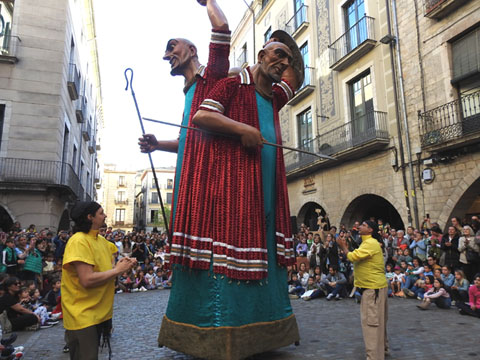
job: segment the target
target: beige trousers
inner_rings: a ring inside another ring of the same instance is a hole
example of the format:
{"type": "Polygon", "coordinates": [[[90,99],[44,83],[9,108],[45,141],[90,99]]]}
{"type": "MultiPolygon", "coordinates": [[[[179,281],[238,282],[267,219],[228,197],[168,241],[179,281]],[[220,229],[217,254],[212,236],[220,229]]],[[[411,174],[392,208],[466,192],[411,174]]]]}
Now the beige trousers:
{"type": "Polygon", "coordinates": [[[387,302],[388,290],[386,287],[378,290],[378,296],[376,296],[376,289],[364,289],[361,300],[361,322],[366,352],[366,359],[371,360],[383,360],[385,357],[385,352],[388,351],[388,343],[386,327],[387,327],[388,307],[387,302]]]}

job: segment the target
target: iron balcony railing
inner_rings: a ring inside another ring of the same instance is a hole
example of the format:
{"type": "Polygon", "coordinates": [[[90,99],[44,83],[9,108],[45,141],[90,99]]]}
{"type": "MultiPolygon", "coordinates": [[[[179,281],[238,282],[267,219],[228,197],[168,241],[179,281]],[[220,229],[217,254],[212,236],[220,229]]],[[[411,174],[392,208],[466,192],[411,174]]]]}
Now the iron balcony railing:
{"type": "Polygon", "coordinates": [[[424,0],[425,15],[426,14],[427,14],[434,10],[443,3],[444,3],[449,0],[424,0]]]}
{"type": "Polygon", "coordinates": [[[83,95],[79,95],[79,96],[75,103],[76,116],[77,120],[78,123],[82,123],[86,120],[87,116],[87,104],[83,95]]]}
{"type": "Polygon", "coordinates": [[[92,128],[90,122],[87,123],[87,124],[83,126],[82,134],[85,141],[89,141],[92,137],[92,128]]]}
{"type": "Polygon", "coordinates": [[[459,139],[463,137],[480,131],[480,91],[464,96],[457,100],[445,104],[423,113],[418,112],[421,141],[422,146],[431,146],[444,143],[452,140],[459,139]]]}
{"type": "Polygon", "coordinates": [[[290,35],[292,35],[299,29],[301,25],[308,22],[307,16],[308,12],[308,6],[304,5],[302,5],[296,12],[292,18],[288,21],[286,25],[287,31],[290,35]]]}
{"type": "Polygon", "coordinates": [[[90,154],[91,154],[95,153],[96,149],[96,141],[95,136],[93,136],[88,145],[88,150],[90,154]]]}
{"type": "Polygon", "coordinates": [[[314,75],[314,71],[315,69],[311,67],[305,67],[305,75],[304,80],[301,86],[297,92],[297,93],[307,86],[314,86],[314,79],[315,79],[314,75]]]}
{"type": "Polygon", "coordinates": [[[330,66],[333,65],[358,47],[367,40],[374,40],[374,18],[365,15],[365,16],[350,28],[339,38],[335,42],[329,46],[330,50],[330,66]]]}
{"type": "MultiPolygon", "coordinates": [[[[387,113],[378,111],[372,111],[366,114],[316,137],[302,145],[301,149],[311,152],[331,155],[360,146],[375,140],[389,141],[387,122],[387,113]]],[[[314,162],[318,161],[318,157],[293,151],[285,153],[285,164],[287,172],[306,166],[314,162]]]]}
{"type": "Polygon", "coordinates": [[[17,36],[5,35],[0,37],[0,56],[3,57],[12,58],[16,58],[17,54],[17,50],[21,41],[19,37],[17,36]]]}
{"type": "Polygon", "coordinates": [[[115,204],[120,205],[128,205],[128,201],[129,203],[128,199],[115,199],[115,204]]]}
{"type": "Polygon", "coordinates": [[[76,195],[78,199],[83,199],[84,195],[84,190],[80,181],[77,175],[70,164],[63,163],[58,161],[34,160],[28,159],[6,158],[0,157],[0,182],[5,183],[17,183],[34,184],[52,186],[62,186],[67,187],[76,195]]]}
{"type": "Polygon", "coordinates": [[[72,63],[69,64],[68,82],[69,92],[72,100],[74,100],[78,99],[80,91],[81,82],[81,78],[79,70],[77,68],[76,64],[72,63]]]}

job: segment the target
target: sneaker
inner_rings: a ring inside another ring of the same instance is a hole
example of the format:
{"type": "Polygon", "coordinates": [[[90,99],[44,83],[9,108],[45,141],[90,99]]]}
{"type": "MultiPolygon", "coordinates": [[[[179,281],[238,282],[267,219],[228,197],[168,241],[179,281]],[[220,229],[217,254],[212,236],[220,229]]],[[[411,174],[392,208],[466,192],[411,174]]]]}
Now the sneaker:
{"type": "Polygon", "coordinates": [[[53,324],[46,323],[42,325],[40,325],[40,329],[46,329],[50,328],[54,326],[53,324]]]}
{"type": "Polygon", "coordinates": [[[329,294],[326,298],[327,301],[329,301],[333,298],[333,294],[331,294],[333,293],[329,294]]]}
{"type": "Polygon", "coordinates": [[[403,291],[406,296],[412,298],[412,297],[414,298],[415,297],[415,293],[411,290],[407,288],[404,288],[403,291]]]}
{"type": "Polygon", "coordinates": [[[132,292],[137,292],[140,290],[138,288],[134,288],[133,290],[132,288],[132,292]]]}
{"type": "Polygon", "coordinates": [[[456,301],[454,300],[451,301],[451,306],[456,306],[456,301]]]}
{"type": "Polygon", "coordinates": [[[68,345],[65,345],[63,349],[63,353],[69,353],[69,349],[68,345]]]}
{"type": "Polygon", "coordinates": [[[357,293],[353,296],[355,296],[355,303],[360,304],[361,302],[361,295],[357,293]]]}
{"type": "Polygon", "coordinates": [[[299,299],[299,296],[294,294],[289,294],[289,298],[292,299],[299,299]]]}
{"type": "Polygon", "coordinates": [[[138,290],[144,292],[148,290],[143,286],[138,290]]]}
{"type": "Polygon", "coordinates": [[[50,319],[46,321],[47,324],[54,325],[58,324],[60,322],[57,320],[50,320],[50,319]]]}
{"type": "Polygon", "coordinates": [[[311,297],[310,296],[306,296],[306,297],[301,298],[306,301],[312,300],[311,299],[311,297]]]}
{"type": "Polygon", "coordinates": [[[22,351],[24,351],[24,346],[19,346],[14,348],[14,353],[24,352],[22,351]]]}
{"type": "Polygon", "coordinates": [[[120,294],[124,292],[122,290],[118,290],[117,293],[118,294],[120,294]]]}
{"type": "Polygon", "coordinates": [[[52,320],[55,321],[59,319],[62,315],[62,312],[60,312],[58,313],[52,314],[48,317],[52,320]]]}
{"type": "Polygon", "coordinates": [[[13,344],[16,340],[17,339],[17,335],[16,333],[12,333],[9,337],[1,339],[0,342],[1,345],[6,346],[13,344]]]}
{"type": "Polygon", "coordinates": [[[342,299],[339,294],[336,294],[335,299],[336,301],[337,299],[337,301],[342,299]]]}

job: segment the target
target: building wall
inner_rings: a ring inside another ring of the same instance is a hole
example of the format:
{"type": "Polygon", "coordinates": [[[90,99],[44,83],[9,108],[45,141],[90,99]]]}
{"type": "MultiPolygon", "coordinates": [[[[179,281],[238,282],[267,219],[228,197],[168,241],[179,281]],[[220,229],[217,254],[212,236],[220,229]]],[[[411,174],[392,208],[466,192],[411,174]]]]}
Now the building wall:
{"type": "MultiPolygon", "coordinates": [[[[477,191],[480,186],[478,164],[479,150],[471,149],[444,156],[442,151],[422,148],[420,142],[418,111],[425,111],[458,98],[458,92],[451,83],[452,73],[451,41],[470,28],[479,24],[480,4],[470,0],[440,21],[425,17],[423,1],[417,0],[412,3],[391,0],[381,1],[365,0],[365,14],[374,19],[374,47],[342,70],[332,70],[329,58],[330,46],[346,32],[344,11],[347,1],[305,0],[308,16],[306,29],[299,34],[293,34],[299,46],[308,40],[311,65],[314,69],[313,92],[292,104],[288,104],[280,113],[283,143],[300,148],[299,130],[297,116],[310,107],[312,114],[312,130],[314,139],[353,120],[348,84],[369,69],[373,85],[373,110],[387,113],[388,143],[357,156],[355,145],[346,156],[336,152],[339,161],[301,168],[287,174],[291,213],[299,223],[303,222],[307,207],[321,207],[335,225],[345,222],[347,226],[356,220],[355,216],[366,216],[370,205],[381,199],[381,206],[390,211],[393,207],[398,213],[398,218],[404,227],[410,224],[419,226],[426,213],[443,226],[453,214],[462,216],[467,212],[480,211],[477,191]],[[397,43],[383,44],[379,40],[389,33],[396,35],[392,7],[396,3],[399,33],[397,43]],[[436,172],[434,181],[426,184],[419,173],[428,166],[436,172]],[[403,85],[409,133],[405,127],[401,91],[403,85]],[[400,140],[404,149],[404,180],[401,173],[400,140]],[[399,82],[400,67],[396,50],[400,53],[403,81],[399,82]]],[[[256,36],[257,50],[263,43],[263,33],[268,27],[285,29],[285,23],[278,22],[279,17],[289,19],[293,16],[293,1],[271,0],[263,9],[259,1],[254,2],[256,13],[256,36]]],[[[243,40],[235,34],[247,33],[246,29],[236,29],[232,41],[234,47],[243,40]]],[[[242,22],[239,27],[249,27],[251,22],[242,22]]],[[[291,154],[285,152],[286,161],[291,154]]]]}
{"type": "Polygon", "coordinates": [[[122,171],[113,165],[107,165],[106,163],[103,175],[103,205],[107,218],[106,222],[108,226],[125,230],[131,230],[134,225],[135,184],[136,172],[134,171],[122,171]],[[125,209],[125,216],[122,222],[117,221],[116,213],[117,209],[125,209]],[[120,199],[119,192],[121,191],[125,193],[124,197],[120,199]],[[120,177],[124,177],[124,182],[120,183],[120,177]]]}
{"type": "MultiPolygon", "coordinates": [[[[13,218],[22,223],[31,223],[56,229],[63,211],[79,197],[83,200],[95,198],[94,179],[99,177],[96,153],[89,150],[90,141],[83,140],[82,131],[87,129],[87,120],[91,123],[93,138],[97,129],[97,106],[101,106],[100,87],[96,57],[95,33],[91,0],[48,0],[39,2],[31,0],[15,0],[14,5],[12,31],[13,39],[19,39],[15,54],[18,61],[14,63],[0,63],[0,103],[6,106],[2,136],[0,140],[0,162],[4,167],[10,159],[26,159],[29,165],[23,174],[27,177],[35,174],[39,166],[28,160],[40,160],[39,164],[49,161],[68,164],[72,169],[72,176],[78,177],[83,191],[66,191],[55,182],[49,186],[32,183],[19,189],[17,180],[0,181],[1,207],[12,209],[13,218]],[[69,63],[74,61],[82,75],[81,93],[88,99],[86,122],[82,124],[77,122],[75,112],[77,102],[70,98],[67,86],[69,63]],[[32,202],[42,202],[45,206],[32,206],[32,202]],[[64,148],[65,128],[69,134],[64,148]],[[72,57],[71,52],[72,38],[75,44],[72,57]],[[83,160],[84,168],[80,172],[80,164],[83,160]],[[77,149],[74,161],[74,145],[77,149]],[[53,207],[50,203],[59,203],[53,207]]],[[[23,170],[17,169],[17,174],[23,170]]]]}

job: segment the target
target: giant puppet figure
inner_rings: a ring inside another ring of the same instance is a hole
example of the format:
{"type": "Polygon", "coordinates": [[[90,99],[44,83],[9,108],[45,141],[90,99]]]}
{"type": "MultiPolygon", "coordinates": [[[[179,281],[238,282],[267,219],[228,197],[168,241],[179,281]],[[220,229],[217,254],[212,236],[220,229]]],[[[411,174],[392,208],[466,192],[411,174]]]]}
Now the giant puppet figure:
{"type": "Polygon", "coordinates": [[[212,360],[236,360],[299,342],[298,329],[287,292],[287,267],[295,262],[282,149],[262,145],[262,140],[282,144],[278,112],[294,94],[294,89],[303,82],[303,61],[294,40],[284,32],[278,31],[273,35],[282,42],[270,42],[258,53],[258,63],[241,71],[238,76],[220,80],[206,98],[193,118],[193,125],[229,135],[207,139],[211,151],[205,156],[203,150],[204,144],[185,152],[179,189],[169,261],[173,271],[173,286],[159,336],[159,344],[200,358],[212,360]],[[282,81],[282,77],[291,79],[290,83],[282,81]]]}

